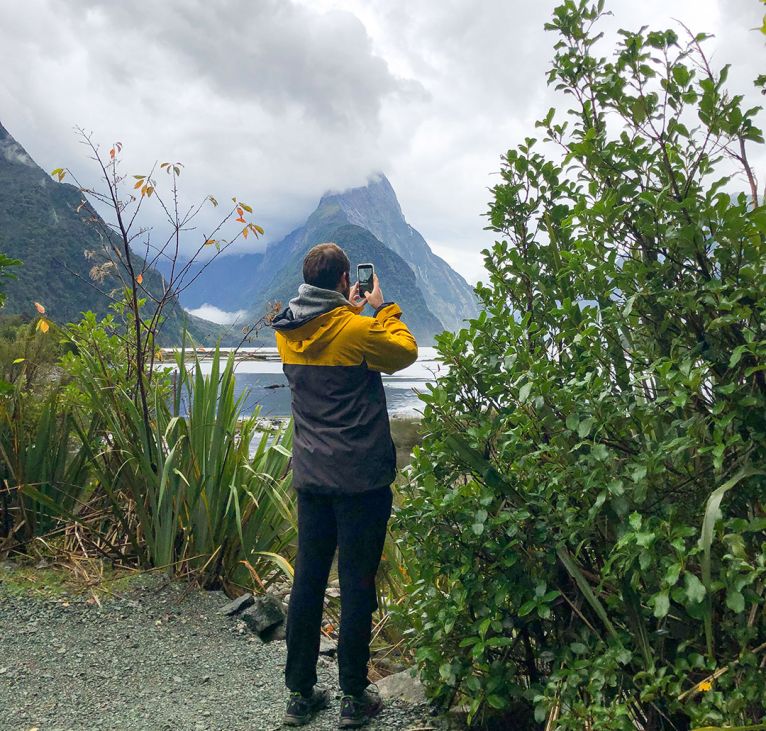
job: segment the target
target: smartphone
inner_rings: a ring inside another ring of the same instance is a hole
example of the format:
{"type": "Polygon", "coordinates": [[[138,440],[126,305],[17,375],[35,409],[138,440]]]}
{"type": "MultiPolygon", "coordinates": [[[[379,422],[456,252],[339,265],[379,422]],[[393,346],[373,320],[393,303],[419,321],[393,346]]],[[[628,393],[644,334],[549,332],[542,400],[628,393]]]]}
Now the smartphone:
{"type": "Polygon", "coordinates": [[[359,264],[357,268],[357,277],[359,284],[359,291],[360,295],[366,292],[370,293],[373,289],[374,283],[373,279],[374,275],[374,268],[372,263],[365,263],[363,264],[359,264]]]}

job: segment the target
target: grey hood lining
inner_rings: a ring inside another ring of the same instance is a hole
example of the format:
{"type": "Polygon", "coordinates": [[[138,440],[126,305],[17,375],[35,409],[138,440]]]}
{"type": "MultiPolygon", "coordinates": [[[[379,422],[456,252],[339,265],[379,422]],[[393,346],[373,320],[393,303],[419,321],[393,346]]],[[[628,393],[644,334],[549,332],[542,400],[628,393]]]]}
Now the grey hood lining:
{"type": "Polygon", "coordinates": [[[339,307],[352,305],[344,295],[335,290],[328,290],[304,283],[299,286],[298,296],[290,300],[288,308],[276,318],[272,325],[278,329],[289,329],[300,325],[316,317],[339,307]]]}

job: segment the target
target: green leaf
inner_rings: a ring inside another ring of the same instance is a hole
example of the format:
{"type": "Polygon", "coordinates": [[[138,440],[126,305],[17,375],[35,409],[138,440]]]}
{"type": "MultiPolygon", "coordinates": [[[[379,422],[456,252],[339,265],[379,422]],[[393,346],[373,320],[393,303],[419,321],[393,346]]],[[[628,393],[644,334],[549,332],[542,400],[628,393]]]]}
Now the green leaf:
{"type": "Polygon", "coordinates": [[[527,382],[520,388],[519,393],[519,402],[524,403],[528,400],[532,387],[532,382],[527,382]]]}
{"type": "Polygon", "coordinates": [[[685,592],[688,600],[693,603],[698,603],[702,602],[706,594],[706,590],[704,585],[696,575],[690,572],[685,572],[685,592]]]}
{"type": "Polygon", "coordinates": [[[486,647],[506,647],[514,644],[515,640],[510,637],[493,637],[488,639],[486,643],[486,647]]]}
{"type": "Polygon", "coordinates": [[[591,452],[595,459],[599,461],[605,461],[609,456],[609,451],[605,445],[599,443],[593,446],[591,452]]]}
{"type": "Polygon", "coordinates": [[[729,362],[729,368],[734,368],[739,362],[743,356],[749,349],[749,345],[740,345],[735,348],[732,352],[729,362]]]}
{"type": "Polygon", "coordinates": [[[634,482],[639,482],[645,478],[647,474],[647,469],[645,465],[638,465],[634,467],[631,473],[631,476],[634,482]]]}
{"type": "Polygon", "coordinates": [[[672,69],[672,75],[677,84],[683,87],[689,83],[691,76],[689,69],[685,66],[681,64],[676,64],[672,69]]]}
{"type": "Polygon", "coordinates": [[[492,694],[487,697],[487,701],[489,705],[493,708],[497,710],[504,710],[507,706],[507,702],[505,698],[496,694],[492,694]]]}
{"type": "Polygon", "coordinates": [[[578,436],[582,439],[586,437],[590,432],[594,422],[594,418],[588,417],[579,423],[578,430],[578,436]]]}
{"type": "Polygon", "coordinates": [[[669,595],[667,591],[662,591],[654,597],[654,611],[653,613],[656,618],[663,618],[668,614],[670,605],[669,595]]]}
{"type": "Polygon", "coordinates": [[[726,602],[727,607],[738,614],[744,612],[745,608],[745,601],[742,593],[731,588],[727,593],[726,602]]]}

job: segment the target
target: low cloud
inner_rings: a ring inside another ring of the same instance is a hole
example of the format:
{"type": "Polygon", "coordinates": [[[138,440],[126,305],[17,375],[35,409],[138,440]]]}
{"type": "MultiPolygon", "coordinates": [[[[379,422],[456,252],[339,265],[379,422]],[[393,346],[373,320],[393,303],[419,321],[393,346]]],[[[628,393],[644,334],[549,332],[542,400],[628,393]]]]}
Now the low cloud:
{"type": "Polygon", "coordinates": [[[243,321],[247,316],[247,310],[239,310],[231,312],[223,310],[215,306],[206,303],[197,308],[188,310],[189,313],[195,316],[214,323],[224,325],[232,324],[243,321]]]}
{"type": "MultiPolygon", "coordinates": [[[[234,194],[250,203],[267,236],[254,244],[251,237],[237,250],[251,250],[278,239],[305,220],[325,190],[362,185],[372,171],[384,170],[397,191],[406,217],[440,253],[471,281],[482,277],[480,250],[490,245],[495,235],[482,229],[501,154],[536,132],[534,123],[550,106],[568,103],[545,85],[555,37],[542,29],[559,0],[501,0],[416,3],[393,0],[136,0],[127,4],[97,0],[30,0],[0,5],[0,120],[45,170],[68,165],[87,183],[94,172],[71,130],[75,124],[90,130],[107,146],[117,139],[125,143],[126,173],[141,173],[156,160],[180,160],[186,164],[180,185],[189,203],[212,192],[223,202],[234,194]]],[[[749,82],[760,72],[764,38],[754,31],[763,7],[755,0],[655,0],[629,4],[611,0],[607,28],[673,27],[675,17],[696,30],[716,33],[710,45],[714,66],[732,62],[733,87],[761,101],[749,82]]],[[[201,219],[196,241],[213,220],[201,219]]]]}

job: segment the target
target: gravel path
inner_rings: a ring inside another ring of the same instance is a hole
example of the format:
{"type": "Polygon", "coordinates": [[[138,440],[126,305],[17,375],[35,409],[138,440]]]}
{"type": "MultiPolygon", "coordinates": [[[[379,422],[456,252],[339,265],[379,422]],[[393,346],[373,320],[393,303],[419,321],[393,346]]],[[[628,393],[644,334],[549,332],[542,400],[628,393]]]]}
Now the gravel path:
{"type": "MultiPolygon", "coordinates": [[[[45,599],[5,594],[0,582],[0,730],[5,731],[245,731],[267,731],[280,728],[286,696],[283,684],[284,641],[264,644],[239,623],[217,613],[226,600],[222,594],[190,590],[186,586],[149,577],[117,596],[101,599],[102,607],[76,596],[45,599]]],[[[422,707],[391,703],[367,729],[439,729],[422,707]]],[[[307,729],[336,729],[339,703],[337,698],[331,708],[319,714],[307,729]]],[[[337,691],[337,667],[334,660],[320,658],[320,683],[337,691]]]]}

